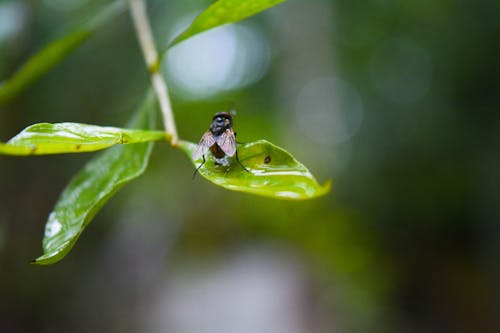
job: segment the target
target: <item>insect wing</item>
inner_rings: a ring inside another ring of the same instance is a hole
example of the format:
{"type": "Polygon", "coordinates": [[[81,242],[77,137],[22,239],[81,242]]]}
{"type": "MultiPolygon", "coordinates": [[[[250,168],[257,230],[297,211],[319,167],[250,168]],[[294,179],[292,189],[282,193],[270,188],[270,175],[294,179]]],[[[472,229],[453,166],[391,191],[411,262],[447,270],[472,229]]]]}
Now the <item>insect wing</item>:
{"type": "Polygon", "coordinates": [[[193,154],[193,160],[197,160],[207,153],[208,149],[216,143],[214,137],[210,131],[206,131],[208,132],[205,132],[200,141],[194,153],[193,154]]]}
{"type": "Polygon", "coordinates": [[[236,152],[236,140],[234,132],[232,129],[228,129],[215,139],[217,144],[227,156],[232,157],[236,152]]]}

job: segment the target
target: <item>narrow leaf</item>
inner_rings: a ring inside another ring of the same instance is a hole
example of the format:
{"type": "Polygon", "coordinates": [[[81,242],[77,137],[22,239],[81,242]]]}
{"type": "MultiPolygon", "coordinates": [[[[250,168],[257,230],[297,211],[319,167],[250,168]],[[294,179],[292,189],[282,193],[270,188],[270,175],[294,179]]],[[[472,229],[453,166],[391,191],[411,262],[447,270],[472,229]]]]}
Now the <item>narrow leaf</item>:
{"type": "Polygon", "coordinates": [[[118,0],[103,9],[95,18],[87,22],[73,32],[61,38],[50,43],[33,56],[15,73],[7,80],[0,84],[0,105],[3,104],[16,96],[53,68],[79,46],[88,39],[89,36],[102,24],[121,12],[125,7],[126,1],[118,0]]]}
{"type": "Polygon", "coordinates": [[[70,153],[87,152],[99,150],[118,144],[128,144],[152,141],[166,139],[166,133],[159,131],[133,130],[113,127],[103,127],[92,125],[73,123],[58,123],[54,124],[46,123],[40,123],[28,127],[5,144],[0,142],[0,154],[19,155],[36,155],[70,153]]]}
{"type": "MultiPolygon", "coordinates": [[[[281,199],[298,200],[308,199],[320,196],[330,192],[331,182],[329,181],[323,185],[318,184],[314,177],[304,165],[300,163],[289,153],[283,149],[265,140],[261,140],[245,144],[238,147],[239,162],[249,171],[247,171],[233,158],[221,162],[227,162],[227,166],[221,165],[226,163],[217,163],[209,152],[205,157],[206,161],[198,170],[201,175],[213,183],[220,186],[231,190],[245,192],[263,196],[281,199]]],[[[197,168],[202,164],[203,159],[193,161],[192,157],[197,145],[190,142],[182,141],[180,147],[188,156],[197,168]]]]}
{"type": "Polygon", "coordinates": [[[195,19],[190,26],[172,41],[169,47],[189,38],[194,35],[218,26],[239,21],[251,16],[285,1],[286,0],[219,0],[212,4],[195,19]]]}
{"type": "MultiPolygon", "coordinates": [[[[141,175],[147,166],[153,143],[145,143],[116,147],[102,153],[91,160],[86,165],[72,180],[61,195],[54,209],[50,214],[46,225],[43,243],[44,254],[32,262],[42,265],[52,264],[60,260],[70,251],[85,228],[101,208],[122,186],[141,175]]],[[[139,111],[139,116],[130,126],[134,127],[149,128],[153,127],[154,107],[154,97],[150,95],[139,111]]]]}

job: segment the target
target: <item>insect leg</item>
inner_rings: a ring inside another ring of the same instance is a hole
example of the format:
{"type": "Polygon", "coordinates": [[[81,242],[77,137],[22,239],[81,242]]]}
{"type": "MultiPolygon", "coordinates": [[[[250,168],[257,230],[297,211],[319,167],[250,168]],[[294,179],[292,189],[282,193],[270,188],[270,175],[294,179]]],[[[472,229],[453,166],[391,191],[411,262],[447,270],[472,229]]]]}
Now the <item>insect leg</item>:
{"type": "Polygon", "coordinates": [[[235,155],[236,159],[240,166],[247,172],[251,173],[241,162],[239,159],[239,158],[236,150],[235,155]]]}
{"type": "Polygon", "coordinates": [[[205,163],[206,162],[205,157],[206,156],[202,155],[203,161],[195,170],[192,177],[192,180],[194,180],[198,172],[198,171],[205,163]]]}

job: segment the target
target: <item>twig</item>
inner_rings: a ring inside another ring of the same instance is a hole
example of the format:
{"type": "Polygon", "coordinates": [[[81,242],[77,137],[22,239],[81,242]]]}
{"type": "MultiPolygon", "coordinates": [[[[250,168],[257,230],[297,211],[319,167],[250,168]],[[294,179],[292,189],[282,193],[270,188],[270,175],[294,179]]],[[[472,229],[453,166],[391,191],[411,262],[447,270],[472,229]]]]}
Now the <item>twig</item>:
{"type": "Polygon", "coordinates": [[[161,73],[160,59],[157,52],[154,42],[144,0],[129,0],[130,9],[138,40],[141,47],[144,58],[149,71],[152,84],[158,100],[163,117],[164,126],[172,146],[178,145],[178,138],[176,126],[170,101],[168,94],[168,90],[167,85],[161,73]]]}

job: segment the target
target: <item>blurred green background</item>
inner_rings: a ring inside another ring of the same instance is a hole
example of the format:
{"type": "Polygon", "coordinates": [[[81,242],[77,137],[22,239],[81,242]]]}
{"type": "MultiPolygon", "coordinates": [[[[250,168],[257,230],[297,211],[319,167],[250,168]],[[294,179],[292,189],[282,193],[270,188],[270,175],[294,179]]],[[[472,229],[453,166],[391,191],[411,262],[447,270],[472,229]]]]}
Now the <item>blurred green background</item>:
{"type": "MultiPolygon", "coordinates": [[[[173,48],[162,65],[170,87],[180,137],[197,142],[215,112],[236,106],[235,130],[243,143],[264,138],[289,150],[315,174],[320,182],[333,178],[333,190],[327,197],[305,202],[278,201],[222,190],[199,177],[192,181],[192,166],[181,152],[157,143],[147,173],[117,194],[88,227],[69,256],[55,266],[39,267],[28,262],[40,254],[44,223],[66,183],[93,154],[21,158],[0,156],[0,332],[209,332],[226,333],[407,332],[500,332],[500,176],[500,1],[292,0],[246,21],[207,32],[173,48]]],[[[54,70],[9,104],[0,107],[0,141],[5,141],[32,123],[68,121],[117,126],[124,124],[146,91],[148,77],[127,12],[110,22],[54,70]]],[[[107,1],[99,0],[0,0],[0,78],[5,79],[40,47],[71,30],[80,21],[92,16],[107,1]]],[[[158,46],[163,47],[210,1],[148,1],[158,46]]]]}

